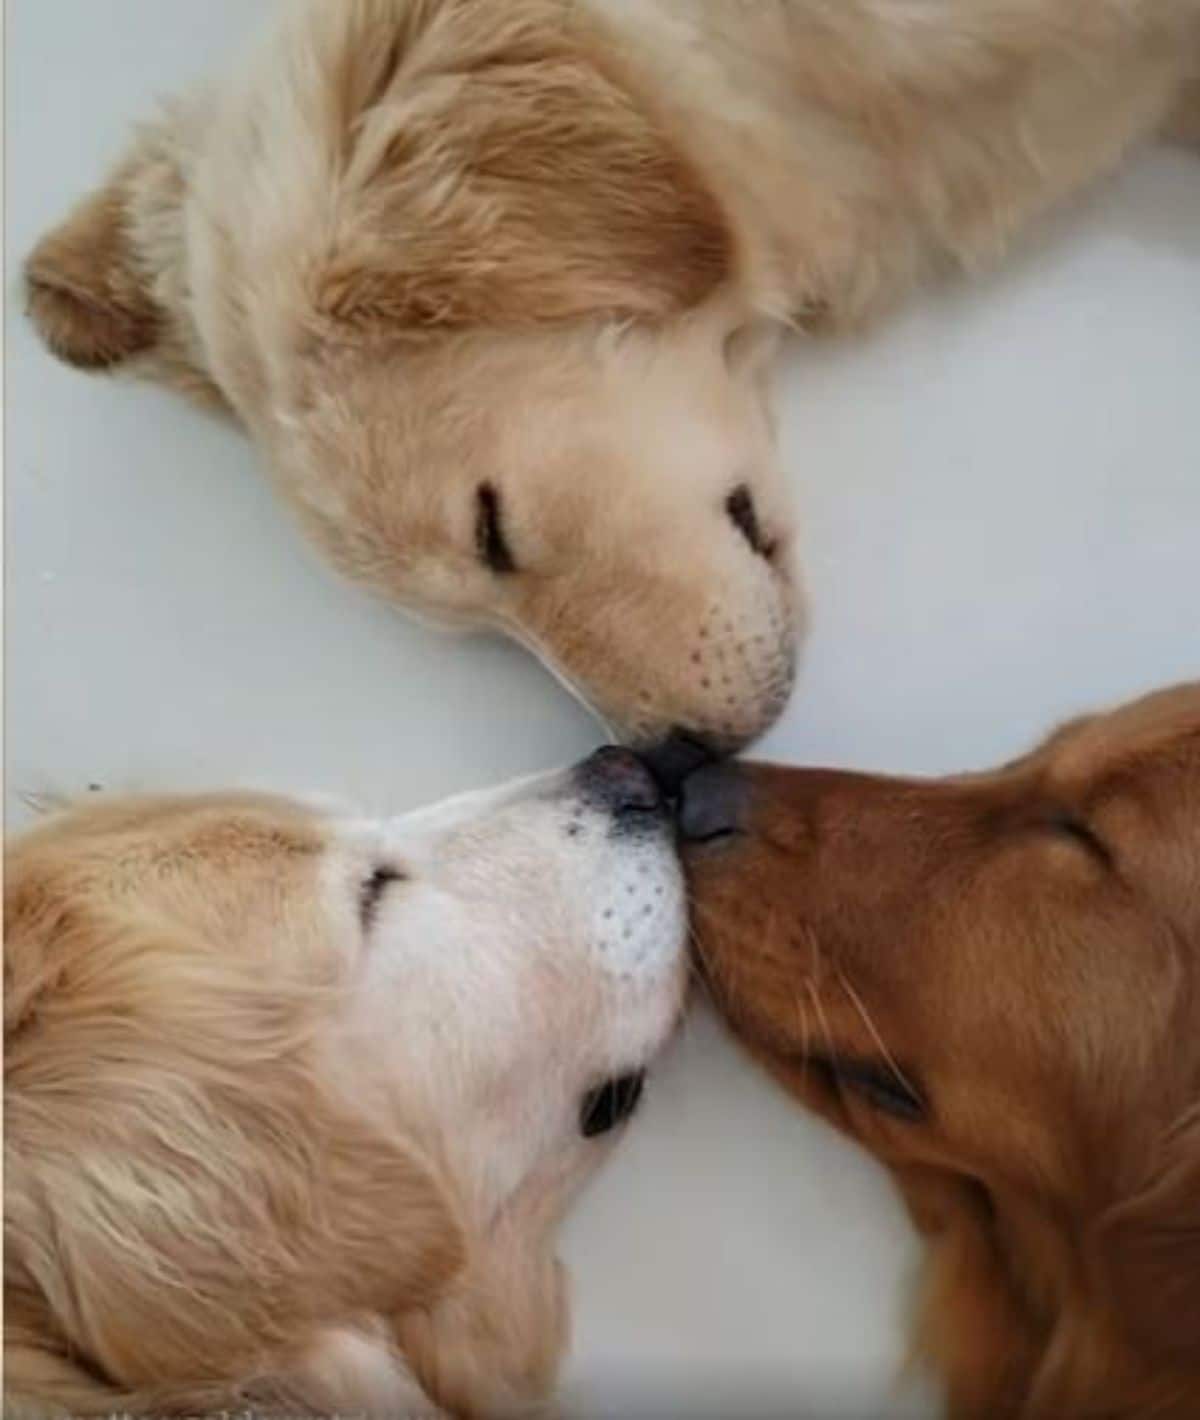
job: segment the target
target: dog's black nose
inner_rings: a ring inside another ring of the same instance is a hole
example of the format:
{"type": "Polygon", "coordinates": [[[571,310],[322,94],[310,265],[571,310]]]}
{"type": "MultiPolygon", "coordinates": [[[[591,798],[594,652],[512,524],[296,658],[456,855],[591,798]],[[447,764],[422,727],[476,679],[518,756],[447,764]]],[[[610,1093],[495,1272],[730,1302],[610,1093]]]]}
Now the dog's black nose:
{"type": "Polygon", "coordinates": [[[663,796],[655,777],[645,762],[631,750],[615,746],[605,746],[596,751],[578,766],[575,772],[580,789],[593,801],[615,814],[651,812],[663,807],[663,796]]]}
{"type": "Polygon", "coordinates": [[[731,836],[743,828],[747,801],[747,782],[741,770],[732,762],[712,764],[699,769],[684,779],[679,789],[678,823],[680,836],[685,842],[704,843],[731,836]]]}
{"type": "Polygon", "coordinates": [[[699,738],[681,730],[673,730],[665,739],[643,751],[643,758],[649,766],[665,795],[674,798],[678,793],[682,782],[690,774],[719,757],[717,751],[699,738]]]}

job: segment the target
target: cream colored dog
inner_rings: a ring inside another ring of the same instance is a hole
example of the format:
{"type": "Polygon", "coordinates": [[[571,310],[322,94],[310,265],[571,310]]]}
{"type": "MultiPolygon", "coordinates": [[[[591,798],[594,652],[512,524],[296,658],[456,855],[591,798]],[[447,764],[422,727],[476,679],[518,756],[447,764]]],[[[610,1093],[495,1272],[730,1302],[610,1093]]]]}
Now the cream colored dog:
{"type": "Polygon", "coordinates": [[[649,774],[628,751],[605,749],[577,769],[394,820],[362,820],[255,795],[99,801],[48,820],[9,851],[5,895],[5,1416],[230,1412],[472,1416],[525,1412],[550,1389],[567,1330],[563,1277],[554,1256],[554,1229],[571,1194],[607,1151],[608,1135],[637,1104],[644,1068],[669,1034],[682,1002],[684,907],[670,822],[649,774]]]}
{"type": "Polygon", "coordinates": [[[242,72],[179,103],[141,132],[121,168],[33,253],[28,269],[32,315],[53,351],[83,367],[122,365],[231,409],[260,443],[281,490],[308,529],[343,568],[400,602],[455,622],[499,626],[534,649],[626,737],[649,742],[677,727],[725,749],[754,737],[779,713],[791,681],[798,605],[764,381],[774,332],[791,321],[833,331],[867,320],[931,273],[989,262],[1026,220],[1101,172],[1170,119],[1195,131],[1200,104],[1186,86],[1200,56],[1200,0],[340,0],[297,0],[242,72]]]}

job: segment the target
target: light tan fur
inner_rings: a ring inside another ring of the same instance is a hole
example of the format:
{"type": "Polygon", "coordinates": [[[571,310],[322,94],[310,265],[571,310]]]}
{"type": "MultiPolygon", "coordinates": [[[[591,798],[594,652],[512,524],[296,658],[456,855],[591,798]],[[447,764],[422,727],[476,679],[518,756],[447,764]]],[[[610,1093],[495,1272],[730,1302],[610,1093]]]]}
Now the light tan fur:
{"type": "Polygon", "coordinates": [[[681,1000],[683,913],[668,831],[612,847],[610,828],[568,776],[401,820],[355,821],[264,796],[220,795],[89,803],[52,818],[9,848],[5,884],[4,1414],[18,1416],[215,1413],[503,1416],[542,1410],[567,1340],[567,1294],[554,1243],[563,1210],[610,1143],[580,1135],[579,1096],[609,1074],[641,1065],[665,1038],[681,1000]],[[580,872],[619,880],[623,863],[640,884],[659,882],[658,917],[614,899],[609,917],[640,916],[628,929],[646,952],[619,978],[593,939],[587,910],[607,889],[581,890],[580,872]],[[401,873],[367,925],[358,920],[363,883],[382,862],[401,873]],[[518,900],[533,880],[537,908],[518,900]]]}
{"type": "Polygon", "coordinates": [[[278,33],[236,76],[195,95],[146,127],[112,180],[43,241],[27,264],[31,314],[53,351],[85,367],[120,365],[230,407],[261,444],[280,487],[307,528],[345,570],[403,604],[458,623],[493,625],[525,641],[625,736],[650,741],[676,726],[729,748],[754,737],[779,713],[790,684],[799,610],[765,388],[772,329],[792,323],[835,332],[871,319],[932,274],[990,263],[1032,217],[1114,166],[1132,145],[1163,128],[1194,133],[1200,0],[503,0],[309,0],[285,7],[278,33]],[[495,489],[515,569],[489,568],[479,558],[480,491],[495,489]],[[730,512],[737,489],[753,520],[730,512]]]}

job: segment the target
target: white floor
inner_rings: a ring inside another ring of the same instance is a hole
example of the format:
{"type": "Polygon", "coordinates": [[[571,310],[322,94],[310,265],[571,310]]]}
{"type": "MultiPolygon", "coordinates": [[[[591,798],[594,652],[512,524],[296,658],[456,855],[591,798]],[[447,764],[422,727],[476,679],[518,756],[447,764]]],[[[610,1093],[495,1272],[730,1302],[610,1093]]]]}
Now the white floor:
{"type": "MultiPolygon", "coordinates": [[[[1059,716],[1200,672],[1200,160],[1165,151],[1146,155],[992,280],[932,298],[867,342],[796,349],[782,391],[784,441],[802,513],[814,628],[797,697],[765,746],[774,757],[925,773],[979,766],[1016,752],[1059,716]]],[[[23,793],[238,783],[329,789],[398,808],[578,756],[596,741],[596,728],[523,653],[494,642],[442,640],[337,583],[292,532],[239,435],[149,388],[70,373],[43,354],[22,322],[14,272],[33,239],[118,154],[127,122],[237,44],[264,0],[12,0],[8,6],[7,785],[10,827],[27,817],[23,793]]],[[[565,1244],[576,1277],[576,1342],[569,1387],[586,1415],[751,1413],[863,1416],[929,1411],[921,1387],[895,1391],[904,1299],[917,1252],[884,1181],[859,1153],[783,1103],[738,1057],[709,1018],[697,1017],[661,1073],[626,1148],[589,1197],[565,1244]]]]}

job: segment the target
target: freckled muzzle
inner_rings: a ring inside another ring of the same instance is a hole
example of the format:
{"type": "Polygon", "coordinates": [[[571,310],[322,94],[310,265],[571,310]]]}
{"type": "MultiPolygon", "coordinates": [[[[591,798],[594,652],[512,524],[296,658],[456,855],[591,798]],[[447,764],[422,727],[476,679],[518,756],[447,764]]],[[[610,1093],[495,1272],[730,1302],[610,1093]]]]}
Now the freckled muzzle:
{"type": "Polygon", "coordinates": [[[735,754],[766,732],[784,710],[793,686],[804,617],[800,590],[781,553],[779,568],[746,551],[740,554],[749,566],[738,570],[744,583],[712,593],[698,605],[673,584],[665,582],[659,594],[642,598],[624,621],[605,622],[603,639],[593,639],[569,668],[582,696],[591,702],[622,742],[642,752],[677,730],[721,754],[735,754]],[[635,617],[645,618],[639,631],[635,617]]]}
{"type": "Polygon", "coordinates": [[[676,720],[687,732],[728,754],[740,749],[766,731],[778,717],[787,703],[794,679],[797,635],[790,610],[772,581],[763,600],[737,609],[723,604],[712,605],[690,635],[684,684],[688,700],[699,708],[690,715],[679,715],[676,720]]]}
{"type": "Polygon", "coordinates": [[[734,754],[766,732],[785,709],[794,679],[800,630],[800,612],[794,587],[771,570],[761,578],[757,597],[714,599],[696,621],[681,624],[655,652],[653,675],[636,696],[635,716],[629,719],[609,710],[609,718],[624,724],[626,740],[641,751],[675,732],[707,746],[715,754],[734,754]]]}
{"type": "Polygon", "coordinates": [[[641,1097],[649,1040],[656,1050],[670,1033],[682,1007],[686,977],[686,905],[670,800],[646,760],[629,749],[605,745],[575,767],[569,776],[576,806],[566,828],[567,835],[591,841],[582,851],[597,854],[598,864],[591,884],[578,901],[589,922],[588,945],[608,997],[604,1015],[627,1044],[610,1050],[607,1064],[613,1073],[588,1089],[579,1106],[579,1131],[586,1139],[612,1131],[634,1112],[641,1097]]]}

